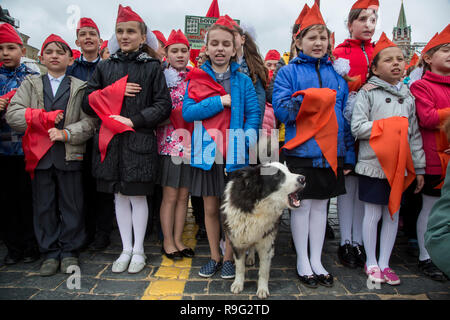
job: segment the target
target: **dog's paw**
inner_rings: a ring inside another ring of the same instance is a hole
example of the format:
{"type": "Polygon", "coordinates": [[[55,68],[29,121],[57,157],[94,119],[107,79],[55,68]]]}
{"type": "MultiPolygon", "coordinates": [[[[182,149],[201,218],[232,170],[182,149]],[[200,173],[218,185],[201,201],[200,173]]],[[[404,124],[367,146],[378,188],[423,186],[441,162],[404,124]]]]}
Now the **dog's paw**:
{"type": "Polygon", "coordinates": [[[237,294],[243,291],[244,285],[242,282],[239,282],[235,281],[231,286],[231,292],[237,294]]]}
{"type": "Polygon", "coordinates": [[[268,298],[270,294],[268,288],[258,288],[257,293],[258,298],[263,299],[264,299],[268,298]]]}

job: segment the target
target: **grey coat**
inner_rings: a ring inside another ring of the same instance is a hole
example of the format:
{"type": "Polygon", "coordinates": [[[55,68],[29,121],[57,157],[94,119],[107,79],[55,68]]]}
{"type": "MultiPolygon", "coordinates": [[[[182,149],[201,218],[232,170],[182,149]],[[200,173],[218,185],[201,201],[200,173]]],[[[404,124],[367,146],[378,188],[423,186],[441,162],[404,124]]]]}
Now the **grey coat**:
{"type": "MultiPolygon", "coordinates": [[[[82,161],[86,146],[85,143],[89,138],[93,136],[97,120],[85,114],[81,108],[82,103],[86,86],[86,83],[74,77],[71,77],[70,98],[64,116],[64,129],[68,130],[70,134],[69,141],[65,143],[66,154],[65,161],[82,161]]],[[[11,102],[6,113],[6,120],[10,127],[19,132],[25,132],[27,128],[27,124],[25,118],[25,112],[27,108],[44,109],[44,93],[43,82],[41,76],[32,75],[25,78],[11,102]]]]}
{"type": "Polygon", "coordinates": [[[359,147],[358,161],[355,169],[356,173],[374,178],[382,179],[386,179],[384,172],[374,152],[369,143],[370,138],[374,121],[397,116],[409,118],[409,126],[408,131],[410,148],[415,169],[417,174],[424,174],[425,163],[425,154],[423,150],[423,145],[416,115],[415,101],[407,86],[402,83],[399,91],[388,83],[375,76],[373,76],[363,88],[358,92],[352,116],[351,127],[353,136],[360,142],[359,147]]]}

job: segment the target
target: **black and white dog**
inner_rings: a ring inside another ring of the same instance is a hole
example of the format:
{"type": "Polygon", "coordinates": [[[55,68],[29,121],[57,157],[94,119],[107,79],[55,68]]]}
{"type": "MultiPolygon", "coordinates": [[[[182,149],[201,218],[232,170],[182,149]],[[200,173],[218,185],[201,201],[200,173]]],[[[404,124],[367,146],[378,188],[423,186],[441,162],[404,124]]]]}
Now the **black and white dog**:
{"type": "Polygon", "coordinates": [[[280,163],[276,162],[267,164],[250,167],[234,172],[225,189],[223,203],[221,207],[224,229],[232,244],[236,268],[236,276],[231,288],[232,293],[240,293],[244,287],[246,251],[250,251],[247,260],[247,264],[253,264],[255,249],[257,250],[260,262],[257,294],[259,298],[267,298],[269,294],[268,284],[271,260],[274,255],[274,244],[278,229],[278,223],[284,209],[289,208],[294,209],[300,207],[300,194],[305,186],[305,177],[290,172],[287,167],[280,163]]]}

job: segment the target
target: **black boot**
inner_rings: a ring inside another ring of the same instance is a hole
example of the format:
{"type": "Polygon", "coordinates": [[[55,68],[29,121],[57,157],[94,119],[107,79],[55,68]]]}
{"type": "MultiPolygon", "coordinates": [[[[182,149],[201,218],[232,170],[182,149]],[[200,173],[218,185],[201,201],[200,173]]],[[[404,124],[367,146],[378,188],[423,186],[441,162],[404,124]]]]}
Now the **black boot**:
{"type": "Polygon", "coordinates": [[[446,281],[446,278],[442,271],[439,270],[434,264],[431,259],[427,259],[429,260],[421,261],[419,259],[418,267],[421,272],[425,275],[436,281],[446,281]]]}
{"type": "Polygon", "coordinates": [[[361,245],[357,244],[357,245],[353,247],[355,259],[356,259],[356,265],[359,267],[363,268],[365,265],[367,259],[364,247],[361,245]]]}

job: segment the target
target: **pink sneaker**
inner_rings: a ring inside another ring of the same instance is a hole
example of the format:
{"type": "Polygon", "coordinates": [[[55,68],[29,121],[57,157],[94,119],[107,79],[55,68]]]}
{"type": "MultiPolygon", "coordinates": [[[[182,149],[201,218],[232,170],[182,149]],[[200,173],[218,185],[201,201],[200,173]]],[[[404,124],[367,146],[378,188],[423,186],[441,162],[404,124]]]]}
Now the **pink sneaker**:
{"type": "Polygon", "coordinates": [[[375,283],[385,283],[386,281],[379,267],[371,267],[368,271],[366,264],[365,267],[365,272],[368,276],[369,280],[375,283]]]}
{"type": "Polygon", "coordinates": [[[401,281],[400,280],[399,278],[393,270],[389,268],[385,268],[382,273],[385,280],[389,285],[399,285],[401,281]]]}

